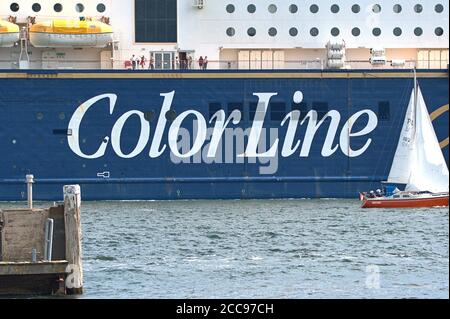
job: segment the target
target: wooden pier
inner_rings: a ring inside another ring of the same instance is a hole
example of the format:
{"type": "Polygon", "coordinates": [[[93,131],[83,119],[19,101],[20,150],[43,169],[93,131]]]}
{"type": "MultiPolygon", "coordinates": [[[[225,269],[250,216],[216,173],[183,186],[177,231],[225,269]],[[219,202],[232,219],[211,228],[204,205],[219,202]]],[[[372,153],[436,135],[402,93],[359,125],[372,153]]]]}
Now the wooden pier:
{"type": "MultiPolygon", "coordinates": [[[[78,185],[64,186],[64,204],[46,209],[34,209],[32,205],[32,198],[29,197],[27,209],[0,210],[0,296],[8,295],[12,296],[27,295],[66,295],[83,294],[83,279],[81,255],[81,240],[80,207],[81,202],[80,189],[78,185]]],[[[31,192],[32,177],[27,179],[29,187],[29,196],[31,192]]]]}

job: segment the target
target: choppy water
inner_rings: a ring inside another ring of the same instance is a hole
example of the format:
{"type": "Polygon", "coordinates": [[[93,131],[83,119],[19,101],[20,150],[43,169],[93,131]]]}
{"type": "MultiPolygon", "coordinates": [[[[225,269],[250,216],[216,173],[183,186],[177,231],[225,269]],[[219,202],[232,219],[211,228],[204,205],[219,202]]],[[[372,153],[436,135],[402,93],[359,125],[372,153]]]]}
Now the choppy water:
{"type": "Polygon", "coordinates": [[[449,298],[449,213],[447,208],[403,210],[360,210],[358,200],[257,200],[253,201],[181,201],[159,202],[84,202],[82,209],[84,278],[85,284],[85,298],[449,298]]]}

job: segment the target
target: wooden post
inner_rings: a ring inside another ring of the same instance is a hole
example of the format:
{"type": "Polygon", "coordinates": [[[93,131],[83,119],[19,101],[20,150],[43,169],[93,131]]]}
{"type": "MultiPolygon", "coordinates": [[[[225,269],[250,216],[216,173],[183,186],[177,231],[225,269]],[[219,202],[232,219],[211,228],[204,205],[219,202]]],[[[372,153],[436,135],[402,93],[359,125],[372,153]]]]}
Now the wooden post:
{"type": "Polygon", "coordinates": [[[83,277],[81,253],[81,227],[80,218],[81,196],[80,185],[66,185],[64,188],[64,215],[65,225],[66,251],[66,259],[68,263],[67,271],[68,275],[65,282],[66,289],[68,294],[83,294],[83,277]]]}

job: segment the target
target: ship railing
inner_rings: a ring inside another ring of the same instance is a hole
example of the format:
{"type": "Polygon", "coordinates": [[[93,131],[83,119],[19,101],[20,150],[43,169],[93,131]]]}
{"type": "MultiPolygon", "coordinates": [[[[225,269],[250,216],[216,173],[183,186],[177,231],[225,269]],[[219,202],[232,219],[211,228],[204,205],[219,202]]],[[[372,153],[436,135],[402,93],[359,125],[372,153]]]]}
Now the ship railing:
{"type": "MultiPolygon", "coordinates": [[[[243,63],[242,61],[209,61],[206,67],[200,65],[198,61],[192,61],[192,63],[170,63],[160,64],[147,61],[142,65],[138,62],[134,68],[136,71],[149,70],[170,70],[175,71],[194,70],[198,71],[207,70],[307,70],[336,70],[338,69],[328,67],[325,60],[321,61],[313,60],[302,60],[298,61],[256,61],[243,63]]],[[[133,64],[128,60],[107,60],[105,61],[93,59],[68,59],[56,56],[55,58],[44,60],[30,58],[29,69],[59,69],[63,70],[68,69],[106,70],[110,69],[123,70],[133,70],[133,64]]],[[[373,65],[367,61],[345,61],[344,66],[340,69],[344,70],[361,69],[410,69],[416,66],[420,69],[448,69],[448,61],[442,62],[430,63],[422,64],[413,60],[409,60],[401,65],[392,65],[390,60],[381,65],[373,65]]],[[[20,64],[16,61],[11,61],[11,59],[0,59],[0,69],[20,69],[20,64]]]]}

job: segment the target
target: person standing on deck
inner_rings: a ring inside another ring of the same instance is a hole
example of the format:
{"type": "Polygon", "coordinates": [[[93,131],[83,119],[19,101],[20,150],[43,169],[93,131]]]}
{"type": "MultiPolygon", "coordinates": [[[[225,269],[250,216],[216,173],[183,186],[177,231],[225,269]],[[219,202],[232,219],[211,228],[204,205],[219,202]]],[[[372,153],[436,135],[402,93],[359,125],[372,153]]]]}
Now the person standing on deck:
{"type": "Polygon", "coordinates": [[[201,69],[203,69],[203,65],[204,61],[202,56],[201,55],[198,61],[199,67],[201,69]]]}

